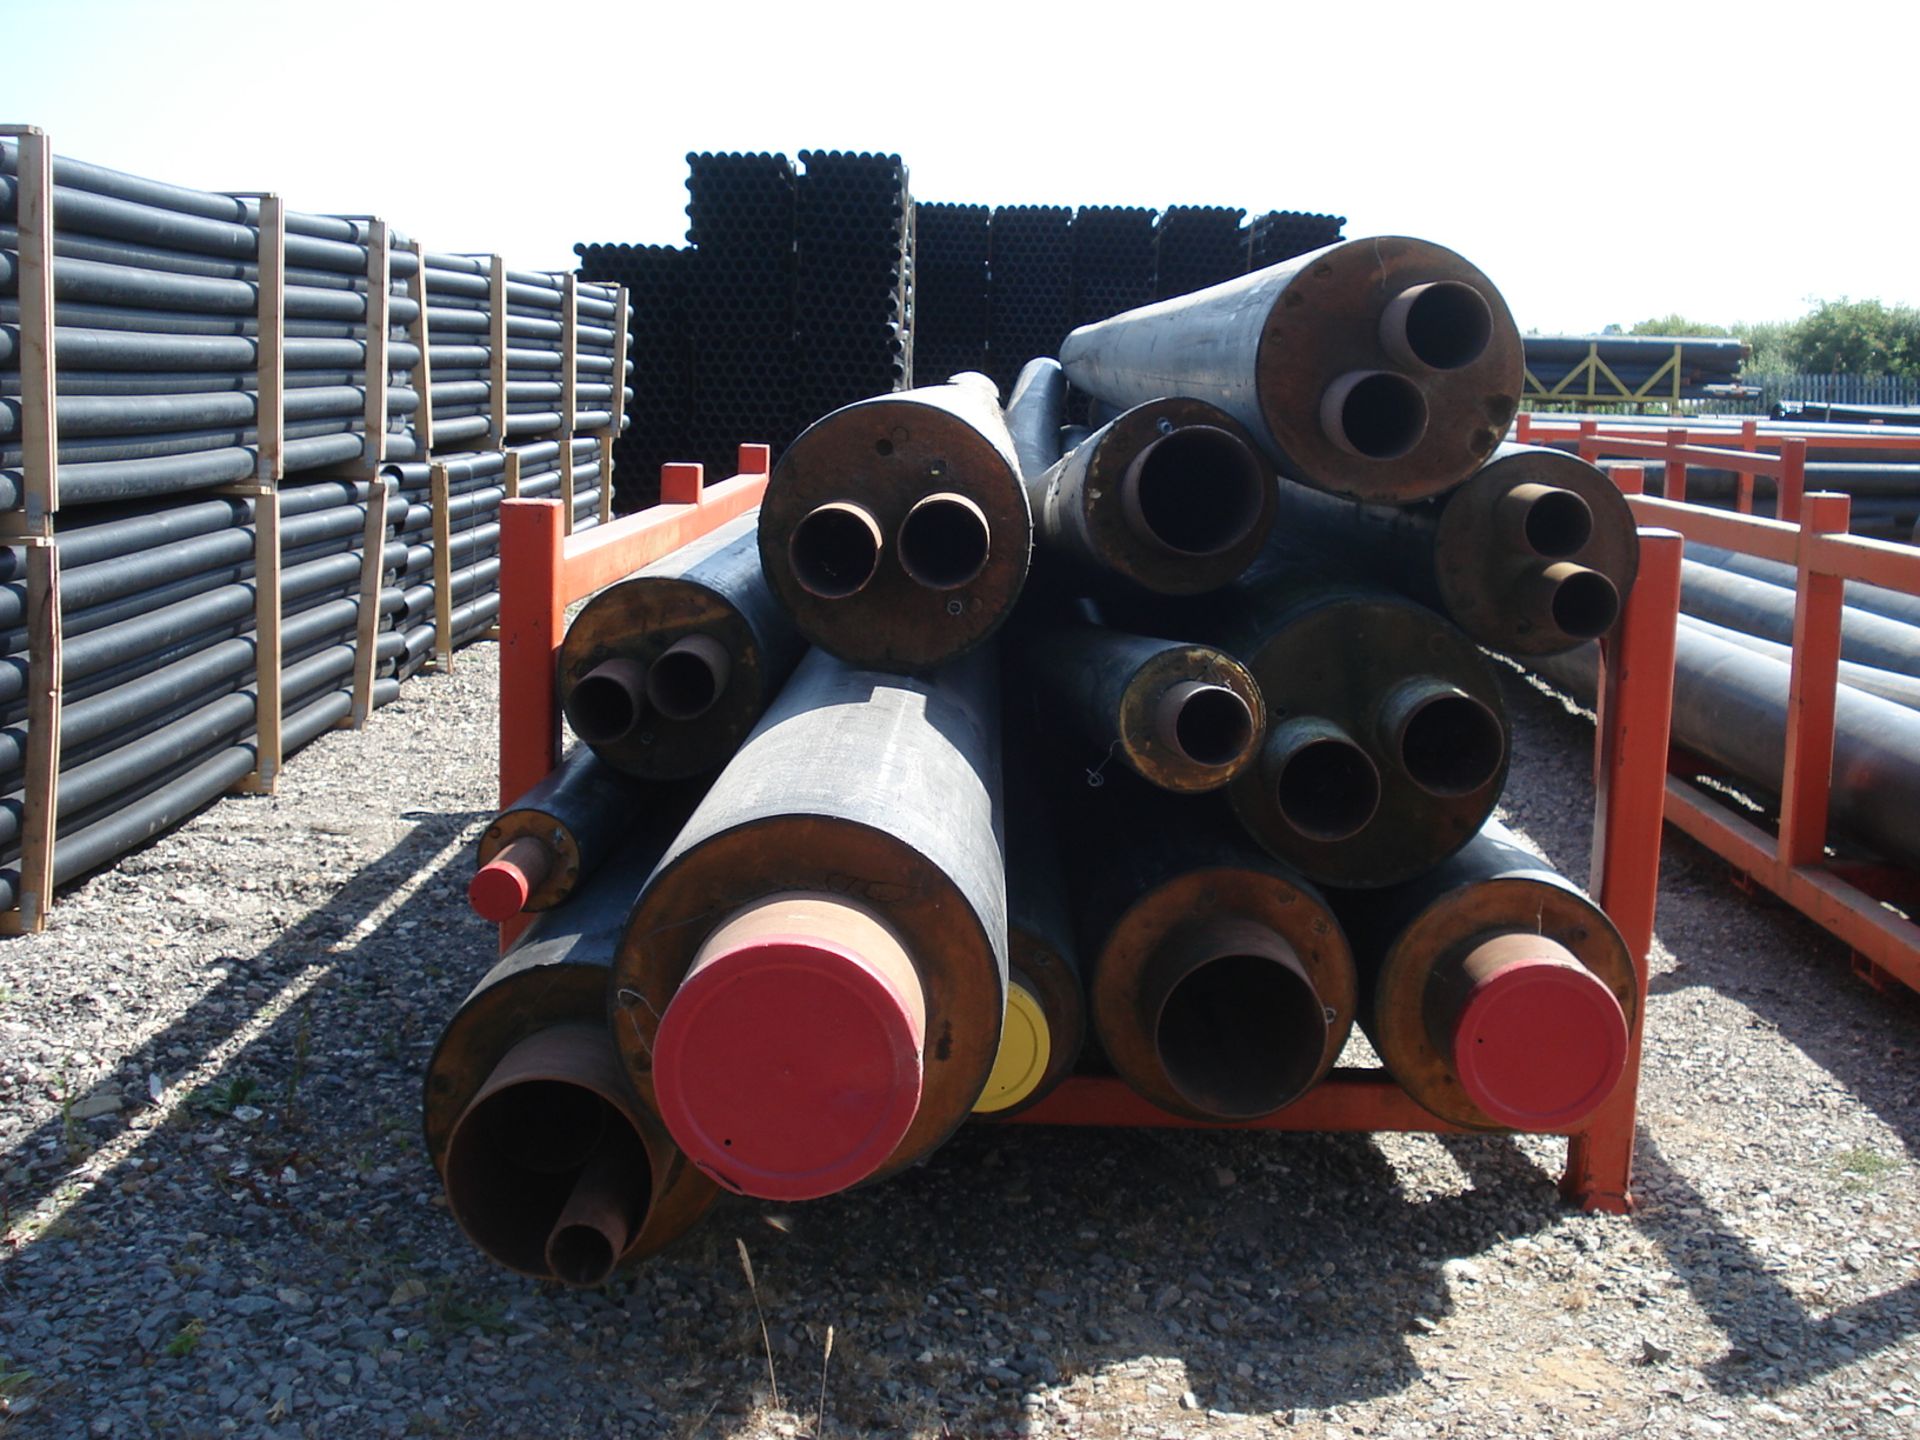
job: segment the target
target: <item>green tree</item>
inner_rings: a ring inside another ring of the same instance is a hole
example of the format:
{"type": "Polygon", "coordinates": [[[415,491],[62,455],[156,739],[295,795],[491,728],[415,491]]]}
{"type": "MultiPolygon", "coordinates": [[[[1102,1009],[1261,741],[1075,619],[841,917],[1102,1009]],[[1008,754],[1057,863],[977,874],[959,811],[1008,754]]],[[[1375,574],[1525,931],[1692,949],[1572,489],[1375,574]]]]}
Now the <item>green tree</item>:
{"type": "Polygon", "coordinates": [[[1877,300],[1854,300],[1843,298],[1821,302],[1813,312],[1792,326],[1783,346],[1786,359],[1798,370],[1810,373],[1844,373],[1871,376],[1886,374],[1909,376],[1920,374],[1920,313],[1908,307],[1890,307],[1877,300]]]}
{"type": "Polygon", "coordinates": [[[1626,333],[1633,336],[1676,337],[1733,337],[1736,332],[1726,327],[1694,321],[1675,312],[1667,315],[1637,322],[1626,333]]]}

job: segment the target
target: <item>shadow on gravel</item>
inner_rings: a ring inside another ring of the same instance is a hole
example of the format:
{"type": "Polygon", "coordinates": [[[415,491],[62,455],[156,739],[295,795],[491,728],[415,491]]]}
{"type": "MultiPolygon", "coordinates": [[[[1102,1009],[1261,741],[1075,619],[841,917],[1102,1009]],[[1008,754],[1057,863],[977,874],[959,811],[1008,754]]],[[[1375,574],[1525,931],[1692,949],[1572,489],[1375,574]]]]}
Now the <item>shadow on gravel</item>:
{"type": "Polygon", "coordinates": [[[1667,1161],[1656,1141],[1642,1128],[1637,1144],[1636,1163],[1640,1188],[1659,1199],[1641,1212],[1636,1222],[1662,1246],[1676,1274],[1686,1282],[1696,1302],[1728,1337],[1730,1352],[1704,1370],[1710,1382],[1720,1391],[1735,1395],[1770,1395],[1824,1374],[1865,1355],[1893,1348],[1920,1331],[1920,1279],[1834,1311],[1828,1318],[1816,1318],[1709,1202],[1667,1161]]]}
{"type": "MultiPolygon", "coordinates": [[[[174,1021],[119,1061],[149,1073],[181,1074],[198,1066],[289,982],[317,961],[329,961],[318,985],[324,988],[342,969],[367,964],[407,928],[445,908],[445,900],[425,884],[377,932],[334,954],[329,952],[460,833],[484,817],[482,811],[422,815],[404,840],[354,874],[332,897],[252,956],[221,956],[229,973],[174,1021]]],[[[298,1026],[310,1023],[310,1012],[297,1005],[245,1050],[231,1059],[207,1088],[213,1104],[229,1109],[246,1098],[271,1109],[295,1063],[325,1067],[328,1037],[294,1036],[298,1026]],[[262,1053],[275,1057],[263,1065],[262,1053]]],[[[96,1144],[104,1139],[99,1128],[54,1117],[0,1155],[0,1174],[29,1170],[27,1182],[0,1182],[0,1216],[25,1211],[64,1185],[81,1157],[68,1158],[68,1144],[82,1135],[96,1144]]],[[[123,1175],[138,1169],[145,1139],[118,1168],[123,1175]]],[[[113,1190],[114,1174],[79,1209],[98,1207],[98,1197],[113,1190]]],[[[174,1123],[192,1123],[192,1107],[174,1123]]],[[[456,852],[451,865],[458,870],[464,857],[456,852]]],[[[114,1135],[124,1128],[117,1120],[110,1125],[114,1135]]]]}

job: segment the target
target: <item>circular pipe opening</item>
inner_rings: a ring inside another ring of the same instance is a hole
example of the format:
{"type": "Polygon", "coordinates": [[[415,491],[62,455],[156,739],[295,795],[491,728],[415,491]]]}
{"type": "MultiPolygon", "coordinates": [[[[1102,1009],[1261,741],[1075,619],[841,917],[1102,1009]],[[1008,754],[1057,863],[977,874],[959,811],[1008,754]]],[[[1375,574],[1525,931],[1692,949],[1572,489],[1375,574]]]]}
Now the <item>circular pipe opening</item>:
{"type": "Polygon", "coordinates": [[[556,1277],[569,1284],[588,1286],[600,1283],[610,1275],[617,1259],[612,1243],[601,1229],[591,1224],[575,1223],[556,1227],[549,1239],[547,1250],[548,1263],[556,1277]]]}
{"type": "Polygon", "coordinates": [[[810,512],[796,524],[788,542],[788,560],[796,581],[809,593],[823,599],[845,598],[861,591],[877,571],[883,541],[881,531],[870,513],[861,506],[833,501],[810,512]]]}
{"type": "Polygon", "coordinates": [[[1458,281],[1439,281],[1412,287],[1395,297],[1382,314],[1380,335],[1383,345],[1396,359],[1438,370],[1453,370],[1471,364],[1484,353],[1493,335],[1494,317],[1485,297],[1474,287],[1458,281]]]}
{"type": "Polygon", "coordinates": [[[1524,525],[1525,538],[1536,554],[1550,558],[1569,556],[1586,547],[1592,535],[1592,513],[1585,500],[1573,491],[1552,487],[1529,506],[1524,525]]]}
{"type": "Polygon", "coordinates": [[[901,567],[920,585],[937,590],[955,589],[970,582],[985,568],[990,552],[990,530],[984,513],[972,499],[951,492],[929,495],[914,504],[900,526],[898,537],[901,567]]]}
{"type": "Polygon", "coordinates": [[[1317,1074],[1327,1035],[1327,1020],[1317,993],[1296,967],[1264,954],[1226,954],[1197,966],[1170,989],[1155,1026],[1156,1051],[1168,1079],[1187,1100],[1201,1110],[1224,1118],[1267,1114],[1300,1094],[1317,1074]]]}
{"type": "Polygon", "coordinates": [[[1243,540],[1259,522],[1266,481],[1260,462],[1238,438],[1214,426],[1192,425],[1181,427],[1144,448],[1128,468],[1120,491],[1129,529],[1139,537],[1183,555],[1205,556],[1224,552],[1243,540]]]}
{"type": "Polygon", "coordinates": [[[1558,578],[1551,603],[1551,612],[1555,625],[1566,634],[1581,639],[1597,638],[1611,629],[1619,615],[1620,601],[1617,588],[1604,573],[1584,567],[1558,567],[1574,572],[1558,578]]]}
{"type": "Polygon", "coordinates": [[[1362,748],[1329,726],[1291,741],[1284,725],[1274,736],[1281,741],[1270,762],[1275,803],[1283,820],[1298,834],[1315,841],[1330,842],[1348,839],[1362,831],[1375,815],[1381,796],[1378,770],[1362,748]]]}
{"type": "Polygon", "coordinates": [[[682,637],[658,657],[648,671],[646,689],[648,699],[661,714],[673,720],[692,720],[709,711],[724,691],[730,674],[731,660],[726,648],[711,637],[697,634],[682,637]]]}
{"type": "Polygon", "coordinates": [[[1208,767],[1228,766],[1245,755],[1255,736],[1253,715],[1245,700],[1227,687],[1189,681],[1171,688],[1163,701],[1162,738],[1193,764],[1208,767]]]}
{"type": "Polygon", "coordinates": [[[1436,796],[1460,796],[1481,788],[1496,776],[1504,754],[1505,738],[1499,719],[1486,705],[1461,691],[1437,694],[1415,705],[1400,727],[1399,752],[1407,773],[1420,788],[1436,796]]]}
{"type": "Polygon", "coordinates": [[[1376,460],[1392,460],[1404,456],[1418,444],[1426,429],[1428,417],[1426,402],[1419,388],[1405,377],[1388,371],[1356,371],[1340,377],[1326,390],[1321,407],[1322,430],[1332,442],[1356,456],[1376,460]]]}
{"type": "Polygon", "coordinates": [[[631,733],[646,710],[646,679],[644,667],[632,659],[618,657],[605,661],[579,680],[569,693],[563,707],[568,722],[578,736],[590,745],[616,742],[631,733]]]}

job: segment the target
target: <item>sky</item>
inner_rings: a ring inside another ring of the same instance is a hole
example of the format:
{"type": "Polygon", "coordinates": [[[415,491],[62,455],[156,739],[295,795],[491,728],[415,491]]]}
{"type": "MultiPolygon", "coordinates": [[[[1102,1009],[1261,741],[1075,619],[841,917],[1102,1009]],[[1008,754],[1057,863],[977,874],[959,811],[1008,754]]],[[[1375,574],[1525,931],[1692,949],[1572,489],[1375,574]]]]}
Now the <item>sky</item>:
{"type": "Polygon", "coordinates": [[[684,243],[687,151],[849,149],[900,153],[920,201],[1128,205],[1213,204],[1340,213],[1349,236],[1407,233],[1448,245],[1479,265],[1503,291],[1522,329],[1576,334],[1674,312],[1710,323],[1791,318],[1838,296],[1920,305],[1920,188],[1912,183],[1911,67],[1920,13],[1905,6],[1642,5],[1347,4],[968,4],[550,3],[526,7],[334,0],[323,6],[263,0],[0,0],[0,121],[40,125],[63,155],[209,190],[277,190],[297,210],[380,215],[434,250],[500,252],[515,268],[571,269],[574,241],[684,243]]]}

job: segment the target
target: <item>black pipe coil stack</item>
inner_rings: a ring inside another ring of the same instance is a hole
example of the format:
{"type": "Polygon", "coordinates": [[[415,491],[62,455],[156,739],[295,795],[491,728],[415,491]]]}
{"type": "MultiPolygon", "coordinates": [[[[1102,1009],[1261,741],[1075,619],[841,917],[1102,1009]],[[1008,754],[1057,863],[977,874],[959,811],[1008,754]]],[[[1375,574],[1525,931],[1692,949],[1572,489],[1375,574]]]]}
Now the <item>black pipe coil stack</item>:
{"type": "MultiPolygon", "coordinates": [[[[260,202],[165,184],[58,157],[53,162],[54,343],[59,507],[49,525],[61,582],[61,734],[54,882],[74,880],[175,825],[252,773],[256,764],[255,500],[209,490],[253,482],[259,467],[258,391],[260,202]]],[[[449,466],[451,649],[486,632],[498,613],[498,528],[505,452],[472,453],[492,436],[491,279],[486,261],[430,254],[422,277],[406,239],[390,232],[384,478],[391,482],[380,540],[371,705],[384,705],[435,652],[436,566],[431,461],[449,466]],[[417,281],[427,297],[428,356],[411,337],[417,281]],[[420,422],[429,403],[438,426],[429,457],[420,422]],[[423,357],[431,362],[431,390],[419,388],[423,357]]],[[[365,425],[370,221],[287,211],[285,224],[284,473],[280,491],[282,755],[353,716],[370,485],[365,425]]],[[[521,495],[559,492],[559,433],[604,428],[625,408],[614,381],[615,291],[579,286],[576,411],[561,415],[564,275],[507,271],[507,442],[521,453],[521,495]]],[[[17,904],[30,684],[27,546],[0,544],[0,909],[17,904]]],[[[0,138],[0,508],[19,509],[24,502],[19,142],[0,138]]],[[[601,477],[598,439],[573,438],[575,528],[597,523],[601,477]]]]}

